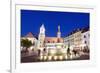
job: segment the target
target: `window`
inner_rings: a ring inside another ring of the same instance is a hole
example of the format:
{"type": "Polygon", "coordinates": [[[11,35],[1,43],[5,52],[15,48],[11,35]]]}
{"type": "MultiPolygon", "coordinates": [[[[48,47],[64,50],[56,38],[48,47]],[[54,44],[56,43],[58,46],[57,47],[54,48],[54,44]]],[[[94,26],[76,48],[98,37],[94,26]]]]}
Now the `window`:
{"type": "Polygon", "coordinates": [[[86,44],[87,44],[87,41],[83,42],[86,44]]]}
{"type": "Polygon", "coordinates": [[[86,38],[85,34],[84,37],[85,38],[86,38]]]}
{"type": "Polygon", "coordinates": [[[90,34],[88,34],[88,37],[90,37],[90,34]]]}
{"type": "Polygon", "coordinates": [[[50,41],[47,42],[50,43],[50,41]]]}

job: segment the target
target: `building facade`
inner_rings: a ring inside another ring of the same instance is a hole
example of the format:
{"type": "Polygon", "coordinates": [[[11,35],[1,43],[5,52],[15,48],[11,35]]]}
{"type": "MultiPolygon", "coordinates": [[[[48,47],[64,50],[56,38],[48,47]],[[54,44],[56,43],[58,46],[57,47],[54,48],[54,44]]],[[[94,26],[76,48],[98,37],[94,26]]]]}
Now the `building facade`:
{"type": "MultiPolygon", "coordinates": [[[[30,32],[25,36],[20,38],[22,39],[20,40],[25,40],[26,39],[30,41],[31,41],[32,45],[30,48],[30,50],[35,49],[37,44],[37,40],[35,36],[30,32]]],[[[24,49],[21,45],[21,50],[25,50],[24,49]]]]}
{"type": "Polygon", "coordinates": [[[81,49],[82,40],[81,36],[82,38],[82,35],[81,30],[79,30],[75,32],[74,35],[74,48],[72,49],[81,49]]]}
{"type": "Polygon", "coordinates": [[[87,47],[90,48],[89,46],[90,44],[89,45],[90,39],[89,41],[90,37],[90,33],[89,30],[87,31],[84,29],[79,30],[78,28],[78,30],[72,33],[66,37],[64,39],[64,43],[68,48],[68,45],[70,45],[70,49],[74,50],[72,49],[76,50],[80,50],[83,49],[87,47]]]}
{"type": "Polygon", "coordinates": [[[49,51],[56,52],[58,50],[60,50],[64,48],[63,38],[61,36],[60,25],[58,25],[58,29],[57,36],[55,37],[47,37],[45,34],[45,28],[43,24],[40,28],[40,31],[38,36],[37,49],[41,50],[42,53],[44,50],[48,53],[51,52],[49,51]]]}
{"type": "Polygon", "coordinates": [[[88,30],[84,32],[82,32],[82,49],[89,49],[90,47],[90,31],[88,30]]]}

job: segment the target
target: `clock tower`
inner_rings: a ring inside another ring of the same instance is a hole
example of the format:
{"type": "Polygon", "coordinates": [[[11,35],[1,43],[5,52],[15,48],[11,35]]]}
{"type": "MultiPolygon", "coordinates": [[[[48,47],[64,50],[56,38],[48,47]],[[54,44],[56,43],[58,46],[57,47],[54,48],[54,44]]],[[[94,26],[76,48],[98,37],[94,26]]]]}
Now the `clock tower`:
{"type": "Polygon", "coordinates": [[[43,48],[44,46],[45,34],[45,28],[43,23],[40,28],[38,39],[38,48],[43,48]]]}

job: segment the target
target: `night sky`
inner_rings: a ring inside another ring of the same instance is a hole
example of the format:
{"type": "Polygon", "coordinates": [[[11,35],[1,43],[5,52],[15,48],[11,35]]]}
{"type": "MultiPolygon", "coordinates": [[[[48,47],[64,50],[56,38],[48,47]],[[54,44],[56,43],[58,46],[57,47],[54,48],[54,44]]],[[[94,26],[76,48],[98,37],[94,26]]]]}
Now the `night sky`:
{"type": "Polygon", "coordinates": [[[77,29],[80,28],[89,27],[90,14],[88,13],[71,12],[62,12],[48,11],[44,11],[28,10],[21,10],[21,36],[25,36],[25,35],[29,33],[27,32],[32,32],[33,34],[38,35],[39,33],[39,29],[42,24],[44,24],[46,32],[46,36],[54,37],[57,36],[57,28],[59,24],[60,26],[61,32],[61,36],[63,37],[67,35],[72,32],[72,31],[77,29]]]}

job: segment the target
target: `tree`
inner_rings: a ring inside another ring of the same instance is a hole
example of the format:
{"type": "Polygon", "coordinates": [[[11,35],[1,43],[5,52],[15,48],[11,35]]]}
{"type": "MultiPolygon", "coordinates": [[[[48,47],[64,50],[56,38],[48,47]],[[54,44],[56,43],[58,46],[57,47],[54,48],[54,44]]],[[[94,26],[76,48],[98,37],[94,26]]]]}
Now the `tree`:
{"type": "Polygon", "coordinates": [[[32,47],[32,42],[30,40],[26,39],[21,39],[21,46],[26,48],[26,51],[28,51],[28,49],[31,45],[32,47]]]}

